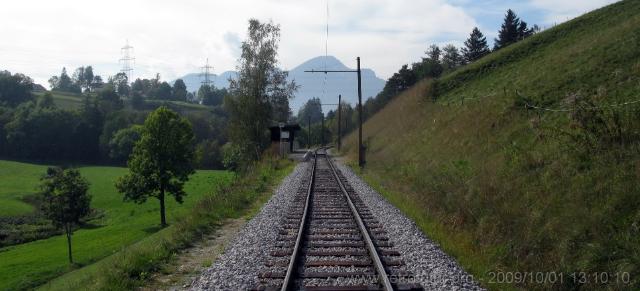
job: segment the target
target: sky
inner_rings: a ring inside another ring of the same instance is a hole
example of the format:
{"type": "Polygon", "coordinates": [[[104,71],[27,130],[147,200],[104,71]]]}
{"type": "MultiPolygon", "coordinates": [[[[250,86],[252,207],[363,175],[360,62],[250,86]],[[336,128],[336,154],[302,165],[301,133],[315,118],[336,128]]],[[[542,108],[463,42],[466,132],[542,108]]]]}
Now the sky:
{"type": "Polygon", "coordinates": [[[71,73],[77,66],[92,65],[95,73],[106,79],[120,70],[121,49],[127,41],[132,46],[135,59],[133,78],[151,78],[158,72],[163,80],[172,80],[189,73],[198,72],[208,59],[214,73],[221,73],[235,68],[250,17],[281,25],[281,38],[279,56],[281,68],[290,69],[311,58],[325,54],[325,42],[328,55],[334,55],[350,67],[355,67],[355,58],[360,55],[363,67],[372,69],[383,79],[389,78],[403,64],[418,61],[431,43],[442,45],[450,43],[461,46],[474,26],[478,26],[491,42],[496,35],[506,10],[511,8],[530,25],[537,24],[541,27],[549,27],[616,1],[612,0],[317,0],[182,0],[119,0],[97,1],[64,0],[48,1],[23,0],[4,3],[0,11],[0,70],[22,73],[32,77],[36,82],[48,87],[47,80],[53,75],[58,75],[64,66],[71,73]],[[329,26],[328,40],[326,36],[327,18],[329,26]]]}

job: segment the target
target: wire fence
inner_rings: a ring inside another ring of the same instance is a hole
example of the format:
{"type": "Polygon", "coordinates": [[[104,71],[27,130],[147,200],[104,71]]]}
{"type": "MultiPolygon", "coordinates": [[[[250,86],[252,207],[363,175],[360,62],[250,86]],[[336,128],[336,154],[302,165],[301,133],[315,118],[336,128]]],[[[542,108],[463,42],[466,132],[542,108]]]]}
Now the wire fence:
{"type": "MultiPolygon", "coordinates": [[[[574,108],[566,108],[562,107],[556,108],[544,107],[532,104],[524,100],[524,108],[528,110],[535,110],[560,113],[565,112],[571,112],[575,110],[574,108]]],[[[609,104],[605,104],[598,106],[580,107],[583,109],[597,109],[616,108],[640,104],[640,99],[619,103],[609,104]]],[[[459,104],[463,105],[465,101],[470,101],[482,99],[496,95],[496,93],[493,93],[482,96],[474,97],[464,97],[457,99],[453,100],[449,100],[443,104],[450,106],[453,104],[459,104]]],[[[523,99],[528,99],[521,94],[516,90],[516,95],[523,99]]]]}
{"type": "MultiPolygon", "coordinates": [[[[637,100],[627,101],[626,102],[610,104],[605,104],[598,106],[594,106],[580,107],[583,109],[600,109],[615,108],[627,106],[636,104],[640,103],[640,99],[637,100]]],[[[544,107],[533,105],[525,101],[524,107],[527,109],[533,109],[542,111],[553,112],[570,112],[575,111],[575,108],[554,108],[544,107]]],[[[523,98],[525,97],[520,94],[516,89],[516,93],[519,97],[523,98]]]]}

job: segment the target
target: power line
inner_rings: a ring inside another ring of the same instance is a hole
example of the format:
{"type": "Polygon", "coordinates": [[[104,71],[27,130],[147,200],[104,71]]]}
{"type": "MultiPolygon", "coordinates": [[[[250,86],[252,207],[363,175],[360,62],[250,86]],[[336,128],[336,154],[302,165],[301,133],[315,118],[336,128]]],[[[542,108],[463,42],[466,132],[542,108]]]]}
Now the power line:
{"type": "Polygon", "coordinates": [[[133,47],[129,45],[128,39],[127,38],[125,46],[121,48],[121,51],[122,57],[119,61],[122,65],[121,71],[119,72],[125,73],[130,83],[132,80],[133,65],[135,64],[135,59],[133,56],[133,47]]]}
{"type": "MultiPolygon", "coordinates": [[[[325,72],[327,69],[328,49],[329,28],[329,0],[326,0],[326,25],[325,30],[326,34],[325,41],[325,50],[324,67],[325,72]]],[[[323,95],[322,97],[323,101],[326,97],[327,87],[327,75],[326,72],[323,81],[323,95]]]]}

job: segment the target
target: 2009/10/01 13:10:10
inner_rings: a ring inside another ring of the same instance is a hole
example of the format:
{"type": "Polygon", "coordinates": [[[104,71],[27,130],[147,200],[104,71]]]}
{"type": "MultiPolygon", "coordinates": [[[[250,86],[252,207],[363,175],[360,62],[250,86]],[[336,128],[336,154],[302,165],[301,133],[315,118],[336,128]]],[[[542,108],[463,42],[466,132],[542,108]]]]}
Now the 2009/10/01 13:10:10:
{"type": "Polygon", "coordinates": [[[613,273],[603,272],[592,272],[594,273],[582,272],[565,273],[559,272],[489,272],[489,284],[509,284],[513,283],[520,284],[562,284],[566,282],[572,282],[578,284],[629,284],[631,280],[630,272],[617,272],[613,273]]]}

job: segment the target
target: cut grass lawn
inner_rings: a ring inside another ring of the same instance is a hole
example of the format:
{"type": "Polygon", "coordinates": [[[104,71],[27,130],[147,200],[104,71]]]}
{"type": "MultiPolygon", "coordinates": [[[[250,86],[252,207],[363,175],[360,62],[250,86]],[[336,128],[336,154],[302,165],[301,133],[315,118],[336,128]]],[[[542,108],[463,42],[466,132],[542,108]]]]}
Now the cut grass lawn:
{"type": "Polygon", "coordinates": [[[0,216],[13,216],[32,213],[33,209],[31,205],[26,203],[21,200],[25,195],[36,193],[39,179],[46,172],[46,167],[44,166],[8,161],[0,160],[0,216]]]}
{"type": "MultiPolygon", "coordinates": [[[[88,265],[120,250],[124,247],[159,231],[159,206],[156,199],[149,199],[146,204],[123,203],[121,194],[117,193],[114,184],[117,178],[125,174],[127,170],[123,168],[111,167],[81,167],[80,172],[91,183],[89,192],[92,196],[92,207],[102,211],[102,216],[90,222],[92,227],[77,230],[72,237],[74,259],[80,265],[88,265]]],[[[0,249],[0,290],[24,289],[37,286],[70,270],[66,256],[66,242],[63,235],[0,249]]],[[[0,203],[7,201],[16,204],[23,195],[35,192],[40,176],[46,171],[46,166],[4,161],[0,161],[0,203]]],[[[175,222],[177,218],[184,216],[201,197],[215,189],[217,184],[228,184],[232,179],[232,174],[224,171],[197,171],[184,188],[188,194],[182,206],[170,198],[167,202],[167,213],[169,223],[175,222]]],[[[15,214],[27,213],[32,210],[25,208],[15,214]]]]}
{"type": "Polygon", "coordinates": [[[183,216],[174,224],[130,246],[123,248],[118,252],[92,265],[66,274],[49,282],[38,289],[50,291],[86,289],[84,290],[133,290],[143,285],[152,273],[162,270],[167,262],[171,261],[179,250],[186,248],[216,229],[228,218],[249,217],[255,214],[273,193],[272,189],[293,169],[293,163],[283,160],[275,160],[267,158],[249,171],[246,175],[234,180],[231,185],[224,187],[219,187],[201,198],[190,210],[188,214],[183,216]]]}

